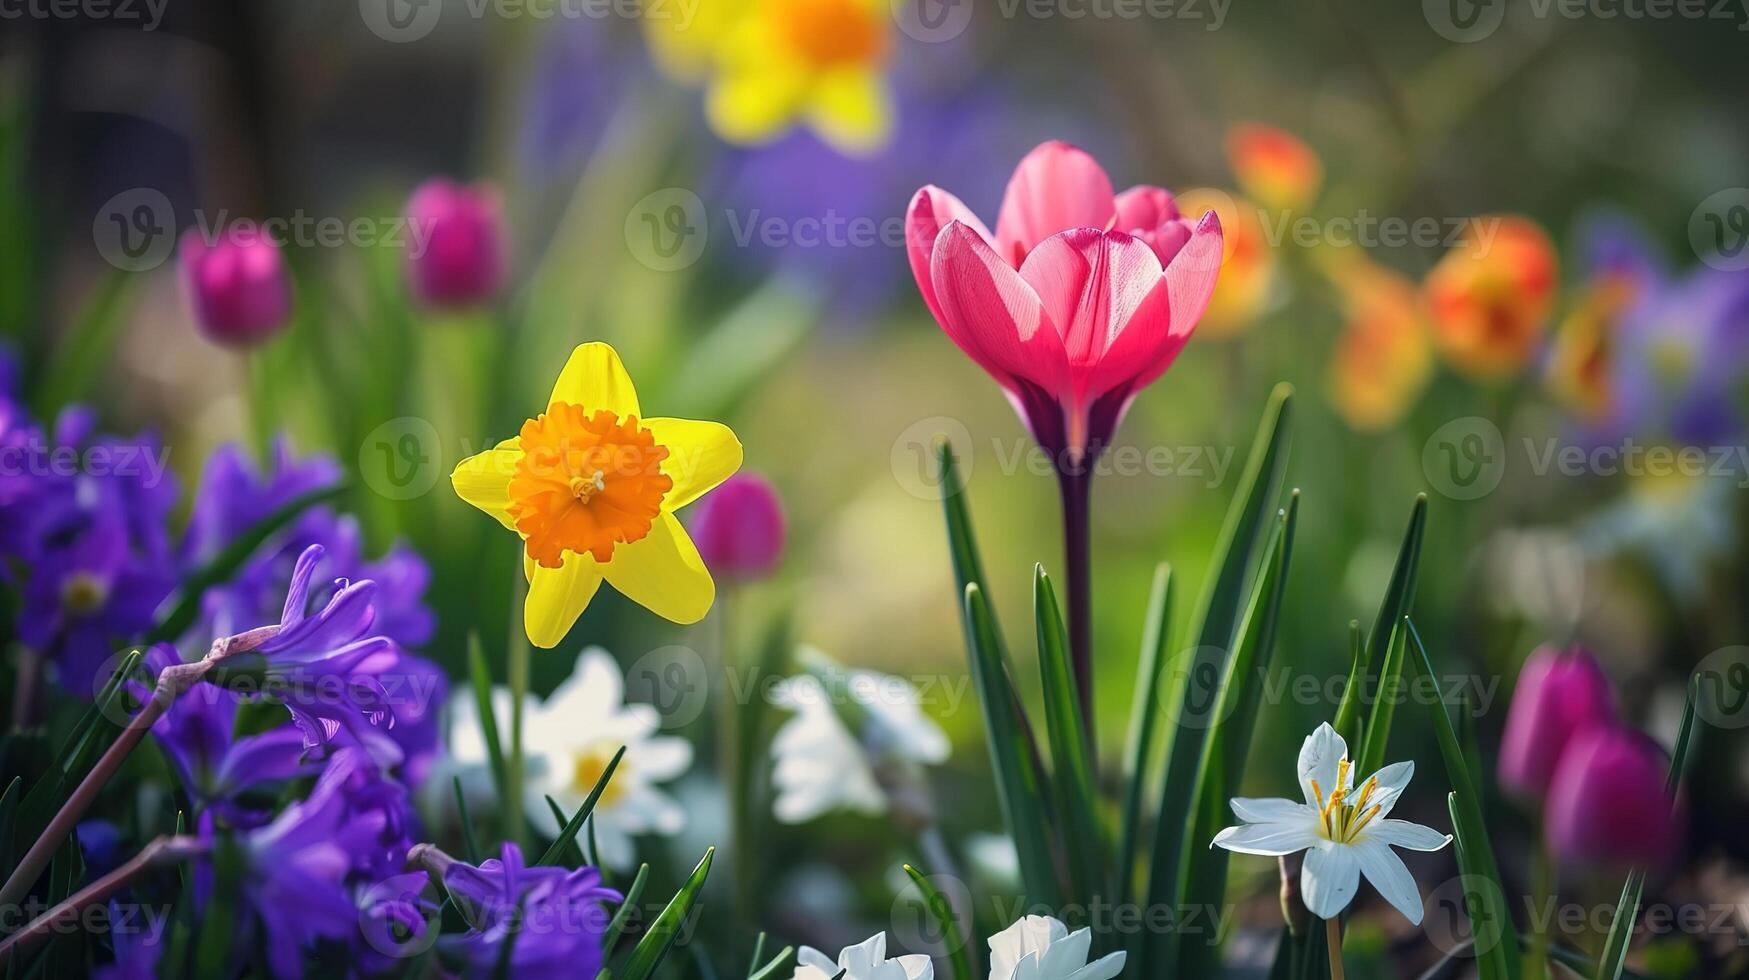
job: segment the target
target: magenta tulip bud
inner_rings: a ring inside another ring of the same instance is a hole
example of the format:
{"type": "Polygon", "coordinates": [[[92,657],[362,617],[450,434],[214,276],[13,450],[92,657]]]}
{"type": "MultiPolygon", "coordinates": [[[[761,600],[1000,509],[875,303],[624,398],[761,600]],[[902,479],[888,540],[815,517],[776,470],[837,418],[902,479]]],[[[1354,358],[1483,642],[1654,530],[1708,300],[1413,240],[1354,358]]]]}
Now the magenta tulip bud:
{"type": "Polygon", "coordinates": [[[1563,652],[1546,646],[1532,653],[1521,671],[1508,714],[1499,758],[1498,777],[1503,787],[1515,795],[1533,799],[1542,797],[1570,740],[1592,728],[1615,723],[1614,699],[1600,665],[1590,654],[1576,647],[1563,652]]]}
{"type": "Polygon", "coordinates": [[[785,521],[780,501],[775,490],[765,479],[742,472],[731,477],[702,499],[696,507],[690,533],[708,568],[715,574],[731,580],[752,580],[767,576],[774,570],[781,556],[785,535],[785,521]]]}
{"type": "Polygon", "coordinates": [[[487,186],[468,187],[443,179],[432,179],[419,186],[406,204],[410,236],[408,270],[412,290],[421,301],[431,306],[449,308],[478,305],[493,300],[503,285],[508,250],[498,195],[487,186]]]}
{"type": "Polygon", "coordinates": [[[282,328],[290,317],[293,299],[289,273],[279,248],[270,238],[254,230],[237,228],[225,230],[209,243],[192,227],[180,238],[179,257],[185,288],[198,326],[209,339],[222,345],[241,348],[258,345],[282,328]]]}
{"type": "Polygon", "coordinates": [[[1639,732],[1617,727],[1595,727],[1575,737],[1562,756],[1549,787],[1545,817],[1545,835],[1554,853],[1567,860],[1655,866],[1672,856],[1678,832],[1673,803],[1666,792],[1668,760],[1656,743],[1639,732]]]}

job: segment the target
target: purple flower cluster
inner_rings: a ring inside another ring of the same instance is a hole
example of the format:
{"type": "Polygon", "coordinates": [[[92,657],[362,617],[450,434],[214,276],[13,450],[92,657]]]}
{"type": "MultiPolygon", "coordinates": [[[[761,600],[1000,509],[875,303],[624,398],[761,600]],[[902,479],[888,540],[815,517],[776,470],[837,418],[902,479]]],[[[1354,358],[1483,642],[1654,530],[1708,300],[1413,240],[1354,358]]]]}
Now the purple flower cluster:
{"type": "Polygon", "coordinates": [[[506,842],[499,858],[485,860],[478,867],[457,861],[444,870],[443,881],[471,926],[467,934],[444,938],[445,947],[466,964],[468,975],[490,975],[503,956],[503,944],[509,941],[511,974],[518,977],[594,977],[603,964],[602,937],[611,918],[603,903],[623,901],[623,895],[603,885],[599,871],[588,867],[573,870],[549,866],[528,867],[517,844],[506,842]]]}

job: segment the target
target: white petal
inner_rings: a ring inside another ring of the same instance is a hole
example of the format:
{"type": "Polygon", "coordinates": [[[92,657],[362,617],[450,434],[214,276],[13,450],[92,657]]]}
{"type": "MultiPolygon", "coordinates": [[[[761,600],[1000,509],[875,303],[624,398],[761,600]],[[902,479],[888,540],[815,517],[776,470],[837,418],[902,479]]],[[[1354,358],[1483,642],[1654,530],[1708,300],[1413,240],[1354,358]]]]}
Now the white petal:
{"type": "Polygon", "coordinates": [[[1091,948],[1091,932],[1089,928],[1082,928],[1055,942],[1041,954],[1039,962],[1042,975],[1046,977],[1066,977],[1085,965],[1091,948]]]}
{"type": "Polygon", "coordinates": [[[1036,965],[1036,954],[1067,936],[1067,927],[1053,917],[1030,915],[1018,920],[1002,932],[990,937],[988,941],[991,952],[991,980],[1013,980],[1023,959],[1033,956],[1036,965]]]}
{"type": "Polygon", "coordinates": [[[693,746],[686,738],[663,736],[649,739],[628,749],[628,759],[634,756],[633,767],[637,774],[653,782],[662,782],[678,777],[689,769],[693,760],[693,746]]]}
{"type": "Polygon", "coordinates": [[[933,961],[929,956],[921,954],[910,954],[897,957],[892,961],[899,965],[905,972],[908,980],[934,980],[933,961]]]}
{"type": "Polygon", "coordinates": [[[1115,952],[1072,974],[1067,980],[1111,980],[1121,973],[1127,958],[1127,952],[1115,952]]]}
{"type": "Polygon", "coordinates": [[[1386,900],[1403,914],[1413,925],[1419,925],[1423,915],[1423,901],[1417,885],[1403,861],[1382,842],[1371,840],[1355,844],[1351,848],[1362,872],[1386,900]]]}
{"type": "Polygon", "coordinates": [[[1347,756],[1347,747],[1344,741],[1328,723],[1323,723],[1303,742],[1298,761],[1298,774],[1305,800],[1309,803],[1316,803],[1317,796],[1312,787],[1312,781],[1316,781],[1326,800],[1336,788],[1340,760],[1347,756]]]}
{"type": "Polygon", "coordinates": [[[1211,845],[1240,853],[1268,856],[1281,856],[1316,846],[1322,839],[1310,821],[1291,821],[1241,825],[1224,829],[1214,839],[1211,845]]]}
{"type": "Polygon", "coordinates": [[[1301,883],[1303,899],[1308,909],[1312,914],[1325,919],[1335,918],[1350,904],[1358,888],[1359,864],[1350,846],[1330,844],[1308,850],[1302,870],[1301,883]]]}
{"type": "Polygon", "coordinates": [[[1386,819],[1375,822],[1362,832],[1361,839],[1417,851],[1437,851],[1452,841],[1452,837],[1425,826],[1404,820],[1386,819]]]}
{"type": "Polygon", "coordinates": [[[1382,767],[1372,778],[1377,780],[1377,785],[1368,799],[1369,808],[1375,804],[1379,807],[1378,817],[1384,817],[1389,813],[1412,778],[1414,771],[1413,761],[1405,761],[1382,767]]]}
{"type": "Polygon", "coordinates": [[[1317,810],[1313,807],[1289,799],[1271,798],[1254,799],[1250,798],[1234,798],[1229,802],[1235,815],[1244,824],[1301,822],[1311,824],[1317,821],[1317,810]]]}

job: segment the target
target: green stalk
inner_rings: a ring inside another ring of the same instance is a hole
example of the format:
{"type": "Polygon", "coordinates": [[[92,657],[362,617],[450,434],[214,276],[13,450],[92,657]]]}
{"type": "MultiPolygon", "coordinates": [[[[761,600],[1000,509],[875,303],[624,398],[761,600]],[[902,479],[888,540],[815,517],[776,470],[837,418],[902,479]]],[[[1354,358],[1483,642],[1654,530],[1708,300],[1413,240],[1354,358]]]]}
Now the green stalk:
{"type": "MultiPolygon", "coordinates": [[[[523,793],[525,778],[524,727],[524,701],[528,691],[530,647],[524,627],[522,612],[528,589],[527,579],[519,566],[513,573],[513,590],[510,634],[507,646],[507,681],[511,695],[510,742],[507,762],[504,806],[505,840],[521,842],[524,837],[523,793]]],[[[521,565],[521,547],[519,543],[517,566],[521,565]]]]}

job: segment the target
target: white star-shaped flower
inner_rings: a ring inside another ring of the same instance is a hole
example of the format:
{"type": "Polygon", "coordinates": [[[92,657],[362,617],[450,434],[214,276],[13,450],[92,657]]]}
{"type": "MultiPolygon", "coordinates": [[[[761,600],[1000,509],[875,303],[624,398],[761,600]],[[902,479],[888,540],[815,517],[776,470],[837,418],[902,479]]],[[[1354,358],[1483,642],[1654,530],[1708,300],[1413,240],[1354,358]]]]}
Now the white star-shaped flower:
{"type": "Polygon", "coordinates": [[[1062,922],[1053,917],[1030,915],[1017,921],[1004,931],[990,938],[990,980],[1109,980],[1119,975],[1125,965],[1127,954],[1123,952],[1112,953],[1091,964],[1087,964],[1092,938],[1090,930],[1085,928],[1070,933],[1062,922]]]}
{"type": "Polygon", "coordinates": [[[1211,844],[1239,853],[1279,856],[1306,850],[1300,886],[1307,909],[1323,919],[1335,918],[1352,902],[1362,873],[1387,900],[1415,925],[1423,919],[1423,902],[1418,886],[1392,847],[1436,852],[1453,838],[1420,824],[1387,818],[1390,811],[1414,774],[1412,761],[1387,765],[1357,786],[1345,742],[1327,722],[1306,738],[1299,755],[1298,774],[1306,803],[1285,799],[1231,799],[1231,806],[1241,825],[1220,831],[1211,844]]]}
{"type": "Polygon", "coordinates": [[[844,948],[835,962],[819,950],[803,945],[797,955],[797,966],[790,980],[829,980],[842,974],[842,980],[934,980],[933,964],[929,956],[913,954],[887,959],[886,954],[886,934],[878,933],[859,945],[844,948]]]}

